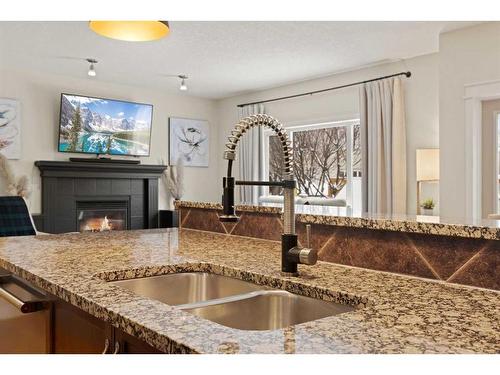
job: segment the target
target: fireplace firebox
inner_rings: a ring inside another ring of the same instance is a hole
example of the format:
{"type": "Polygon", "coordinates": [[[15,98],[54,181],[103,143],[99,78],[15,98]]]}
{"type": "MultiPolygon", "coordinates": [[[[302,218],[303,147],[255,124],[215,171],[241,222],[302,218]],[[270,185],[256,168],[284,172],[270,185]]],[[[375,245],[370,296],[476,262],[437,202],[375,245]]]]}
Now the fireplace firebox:
{"type": "Polygon", "coordinates": [[[77,201],[77,227],[79,232],[97,232],[106,231],[125,230],[130,229],[128,217],[128,201],[77,201]]]}

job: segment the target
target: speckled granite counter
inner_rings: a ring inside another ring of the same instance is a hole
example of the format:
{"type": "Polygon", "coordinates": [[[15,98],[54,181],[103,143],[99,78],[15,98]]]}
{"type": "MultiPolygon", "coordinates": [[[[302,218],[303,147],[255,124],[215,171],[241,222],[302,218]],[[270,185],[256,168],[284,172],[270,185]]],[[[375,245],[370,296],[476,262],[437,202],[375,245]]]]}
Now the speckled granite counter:
{"type": "MultiPolygon", "coordinates": [[[[500,220],[472,219],[455,219],[436,216],[412,215],[377,215],[362,213],[353,214],[348,208],[342,207],[314,206],[310,205],[296,205],[296,218],[298,222],[316,224],[322,224],[355,228],[375,229],[411,233],[416,233],[471,238],[476,238],[496,240],[500,240],[500,220]]],[[[273,204],[255,206],[249,205],[237,205],[236,210],[240,212],[275,214],[281,214],[282,206],[273,204]]],[[[183,201],[177,201],[176,208],[192,208],[222,210],[222,205],[218,203],[183,201]]]]}
{"type": "Polygon", "coordinates": [[[14,238],[0,238],[0,265],[61,298],[166,352],[211,353],[464,353],[472,352],[500,353],[500,292],[449,284],[320,262],[314,267],[301,268],[301,278],[284,278],[279,273],[279,242],[269,241],[184,229],[117,232],[94,234],[75,234],[14,238]],[[355,311],[275,331],[242,331],[229,328],[202,319],[157,301],[140,297],[127,290],[103,281],[183,271],[204,270],[245,279],[314,297],[359,305],[355,311]]]}

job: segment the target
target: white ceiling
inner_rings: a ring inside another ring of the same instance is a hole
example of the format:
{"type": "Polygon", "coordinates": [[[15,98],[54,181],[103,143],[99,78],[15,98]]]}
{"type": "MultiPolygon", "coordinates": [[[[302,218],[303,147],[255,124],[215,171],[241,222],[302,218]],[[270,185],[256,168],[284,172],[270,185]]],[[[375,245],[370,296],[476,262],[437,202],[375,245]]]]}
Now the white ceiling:
{"type": "Polygon", "coordinates": [[[186,95],[214,98],[220,98],[322,76],[382,61],[412,57],[438,51],[438,33],[472,25],[478,22],[247,22],[170,22],[171,34],[160,41],[137,43],[123,42],[102,37],[92,32],[85,22],[0,22],[0,58],[4,66],[86,78],[87,62],[73,58],[96,58],[99,62],[96,67],[98,76],[94,79],[156,88],[171,92],[178,92],[178,79],[161,76],[168,74],[187,74],[189,90],[186,95]]]}

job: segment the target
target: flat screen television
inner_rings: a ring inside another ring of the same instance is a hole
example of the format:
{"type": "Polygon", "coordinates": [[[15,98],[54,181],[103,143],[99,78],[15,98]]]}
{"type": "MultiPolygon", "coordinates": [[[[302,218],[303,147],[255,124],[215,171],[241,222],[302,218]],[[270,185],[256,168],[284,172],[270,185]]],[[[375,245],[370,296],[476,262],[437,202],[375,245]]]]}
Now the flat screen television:
{"type": "Polygon", "coordinates": [[[62,93],[61,98],[58,152],[139,156],[149,156],[153,105],[107,99],[68,94],[62,93]]]}

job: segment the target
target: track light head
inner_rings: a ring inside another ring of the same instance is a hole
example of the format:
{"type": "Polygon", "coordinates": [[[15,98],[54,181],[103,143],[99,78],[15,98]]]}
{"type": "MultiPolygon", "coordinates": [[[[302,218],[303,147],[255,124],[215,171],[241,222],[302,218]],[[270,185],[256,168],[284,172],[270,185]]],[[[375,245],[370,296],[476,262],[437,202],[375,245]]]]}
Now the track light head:
{"type": "Polygon", "coordinates": [[[178,78],[181,79],[181,83],[179,89],[182,91],[187,91],[187,89],[188,89],[185,81],[189,78],[188,77],[187,75],[178,75],[178,78]]]}
{"type": "Polygon", "coordinates": [[[99,63],[98,62],[97,60],[91,58],[87,58],[86,60],[90,65],[89,64],[88,76],[92,77],[96,77],[95,64],[99,63]]]}

